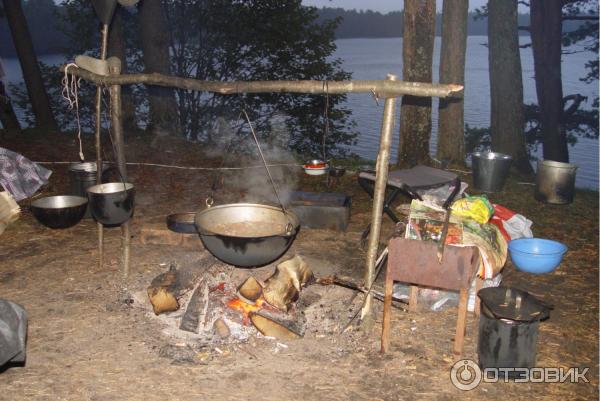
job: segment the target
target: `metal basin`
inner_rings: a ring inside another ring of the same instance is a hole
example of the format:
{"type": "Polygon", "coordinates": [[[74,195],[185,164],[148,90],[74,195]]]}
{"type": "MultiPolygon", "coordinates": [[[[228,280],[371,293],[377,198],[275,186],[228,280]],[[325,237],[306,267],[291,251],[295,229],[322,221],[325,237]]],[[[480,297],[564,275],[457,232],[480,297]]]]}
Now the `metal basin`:
{"type": "Polygon", "coordinates": [[[62,229],[71,227],[77,224],[83,217],[86,211],[88,200],[85,198],[77,196],[61,195],[63,196],[53,196],[41,198],[33,201],[30,206],[32,213],[40,223],[50,228],[57,229],[62,229]]]}
{"type": "Polygon", "coordinates": [[[133,214],[134,210],[134,200],[135,190],[132,183],[113,182],[89,187],[87,190],[91,213],[96,220],[104,225],[111,226],[118,226],[129,220],[133,214]]]}
{"type": "Polygon", "coordinates": [[[166,221],[168,229],[175,232],[179,233],[190,234],[197,234],[197,230],[194,221],[196,213],[192,212],[185,213],[181,213],[171,214],[167,216],[166,221]]]}
{"type": "Polygon", "coordinates": [[[195,219],[195,225],[205,246],[214,256],[231,265],[242,267],[255,267],[265,265],[279,258],[289,247],[293,241],[299,229],[300,223],[296,215],[289,211],[284,214],[280,208],[258,204],[239,203],[211,207],[197,213],[195,219]],[[228,228],[243,225],[243,230],[236,231],[228,228]]]}

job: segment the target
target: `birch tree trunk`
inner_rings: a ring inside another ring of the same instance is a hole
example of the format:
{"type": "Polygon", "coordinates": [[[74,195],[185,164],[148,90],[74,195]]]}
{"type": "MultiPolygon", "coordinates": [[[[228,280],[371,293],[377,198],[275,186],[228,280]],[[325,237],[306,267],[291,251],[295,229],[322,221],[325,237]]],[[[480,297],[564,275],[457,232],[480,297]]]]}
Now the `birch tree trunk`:
{"type": "MultiPolygon", "coordinates": [[[[449,83],[464,84],[464,79],[467,37],[468,0],[444,0],[442,16],[442,35],[439,76],[439,83],[449,83]]],[[[437,152],[437,159],[446,160],[462,167],[465,163],[464,126],[464,102],[463,97],[439,99],[439,110],[437,152]]]]}
{"type": "MultiPolygon", "coordinates": [[[[160,0],[141,0],[139,7],[140,36],[146,73],[159,73],[167,75],[170,73],[169,35],[169,30],[164,7],[160,0]]],[[[180,134],[181,131],[174,92],[172,88],[158,87],[148,87],[150,110],[150,121],[148,129],[158,136],[163,136],[169,134],[180,134]]]]}
{"type": "Polygon", "coordinates": [[[561,70],[562,24],[562,10],[563,0],[531,0],[530,4],[531,16],[530,30],[534,60],[536,90],[540,112],[540,119],[543,141],[543,158],[561,162],[568,162],[569,158],[565,128],[562,123],[563,107],[563,96],[561,70]]]}
{"type": "MultiPolygon", "coordinates": [[[[432,82],[432,65],[435,31],[435,0],[406,0],[404,6],[403,47],[403,80],[415,82],[432,82]]],[[[431,160],[429,153],[429,143],[431,132],[431,109],[432,101],[430,97],[425,98],[409,96],[402,97],[400,125],[400,139],[398,157],[398,167],[411,167],[418,164],[430,164],[431,160]]]]}
{"type": "Polygon", "coordinates": [[[519,172],[527,174],[532,173],[532,169],[526,149],[524,134],[524,118],[522,72],[519,50],[517,14],[517,0],[489,0],[488,5],[488,27],[489,61],[491,100],[491,132],[492,150],[513,156],[513,165],[519,172]]]}
{"type": "Polygon", "coordinates": [[[8,22],[23,74],[24,79],[34,115],[36,127],[48,130],[56,131],[57,127],[55,119],[51,109],[49,98],[45,89],[38,62],[33,46],[31,37],[21,4],[21,0],[3,0],[4,9],[8,22]]]}

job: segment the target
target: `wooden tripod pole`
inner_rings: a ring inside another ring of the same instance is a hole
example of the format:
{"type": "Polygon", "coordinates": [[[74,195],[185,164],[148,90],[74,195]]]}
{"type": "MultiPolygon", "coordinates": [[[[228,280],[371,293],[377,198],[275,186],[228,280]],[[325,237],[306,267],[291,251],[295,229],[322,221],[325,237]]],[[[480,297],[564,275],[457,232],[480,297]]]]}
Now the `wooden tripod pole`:
{"type": "MultiPolygon", "coordinates": [[[[124,139],[123,134],[121,107],[122,109],[121,92],[121,86],[117,84],[109,86],[110,102],[111,130],[112,138],[116,153],[116,159],[120,177],[123,182],[127,182],[127,173],[125,155],[124,139]]],[[[121,225],[122,235],[122,274],[124,280],[128,279],[130,262],[130,223],[127,221],[121,225]]],[[[119,76],[121,72],[120,65],[110,66],[109,76],[119,76]]]]}
{"type": "MultiPolygon", "coordinates": [[[[97,85],[95,110],[96,114],[95,123],[95,140],[96,154],[97,174],[96,183],[101,185],[102,169],[101,135],[101,104],[102,90],[100,85],[97,85]]],[[[101,270],[103,265],[103,225],[98,222],[97,224],[98,238],[98,269],[101,270]]],[[[105,60],[107,55],[108,31],[108,24],[103,24],[101,32],[102,40],[101,44],[100,57],[101,60],[105,60]]]]}
{"type": "MultiPolygon", "coordinates": [[[[380,235],[384,201],[388,175],[391,146],[394,122],[395,109],[397,98],[393,97],[388,97],[385,101],[380,141],[380,146],[376,164],[376,177],[374,191],[371,227],[369,238],[364,281],[365,288],[370,288],[375,278],[374,274],[380,235]]],[[[361,314],[361,319],[367,324],[369,324],[370,314],[372,302],[372,294],[368,293],[361,314]]],[[[388,74],[387,80],[394,81],[397,79],[395,75],[388,74]]]]}

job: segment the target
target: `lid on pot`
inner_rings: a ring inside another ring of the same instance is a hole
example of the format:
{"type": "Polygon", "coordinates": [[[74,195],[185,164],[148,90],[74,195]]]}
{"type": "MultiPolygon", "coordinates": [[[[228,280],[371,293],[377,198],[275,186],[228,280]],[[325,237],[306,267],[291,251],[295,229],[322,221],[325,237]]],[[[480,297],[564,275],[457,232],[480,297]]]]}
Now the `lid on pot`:
{"type": "Polygon", "coordinates": [[[482,304],[482,312],[496,319],[504,319],[519,322],[530,322],[548,319],[550,310],[554,308],[532,295],[524,291],[515,288],[507,287],[491,287],[480,290],[477,294],[481,300],[482,304]]]}

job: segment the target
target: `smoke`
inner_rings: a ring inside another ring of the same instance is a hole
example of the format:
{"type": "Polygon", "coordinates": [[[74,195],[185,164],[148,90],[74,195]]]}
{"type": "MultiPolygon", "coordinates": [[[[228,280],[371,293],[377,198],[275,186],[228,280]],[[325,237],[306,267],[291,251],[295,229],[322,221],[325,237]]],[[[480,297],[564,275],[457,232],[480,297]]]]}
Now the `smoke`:
{"type": "Polygon", "coordinates": [[[216,127],[215,145],[207,154],[222,157],[224,161],[224,167],[240,167],[240,170],[223,170],[223,189],[227,191],[232,202],[263,203],[279,206],[275,188],[282,203],[286,205],[298,182],[298,169],[294,165],[298,164],[297,157],[289,148],[291,137],[285,123],[285,115],[275,115],[269,119],[266,125],[268,129],[261,133],[255,126],[255,131],[261,149],[275,185],[274,189],[268,174],[247,123],[234,129],[224,121],[220,121],[216,127]]]}

